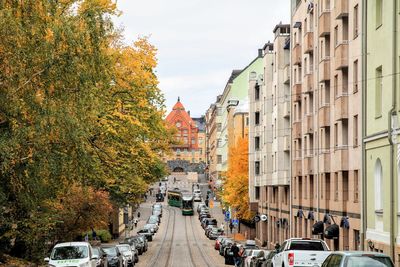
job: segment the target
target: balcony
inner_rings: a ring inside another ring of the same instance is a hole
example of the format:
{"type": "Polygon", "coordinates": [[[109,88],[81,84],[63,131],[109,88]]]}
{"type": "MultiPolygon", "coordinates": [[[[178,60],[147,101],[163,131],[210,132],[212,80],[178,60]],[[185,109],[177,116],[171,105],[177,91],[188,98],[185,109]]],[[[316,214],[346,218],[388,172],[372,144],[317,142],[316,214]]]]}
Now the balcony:
{"type": "Polygon", "coordinates": [[[283,80],[284,84],[289,84],[290,82],[290,65],[288,64],[289,65],[285,65],[283,74],[283,80]]]}
{"type": "Polygon", "coordinates": [[[293,177],[296,176],[301,176],[302,174],[302,160],[300,159],[294,159],[293,162],[293,171],[292,175],[293,177]]]}
{"type": "Polygon", "coordinates": [[[290,116],[290,110],[291,108],[290,101],[285,101],[283,104],[283,117],[287,118],[288,117],[290,116]]]}
{"type": "Polygon", "coordinates": [[[300,139],[301,137],[301,122],[299,121],[295,121],[297,122],[293,122],[292,135],[294,139],[300,139]]]}
{"type": "Polygon", "coordinates": [[[285,151],[289,151],[290,149],[290,145],[291,139],[290,141],[290,136],[284,136],[283,139],[283,150],[285,151]]]}
{"type": "Polygon", "coordinates": [[[301,55],[302,51],[301,50],[301,46],[298,42],[293,48],[293,58],[292,58],[294,66],[295,65],[301,65],[302,56],[301,55]]]}
{"type": "Polygon", "coordinates": [[[307,115],[304,124],[303,122],[304,128],[303,130],[304,134],[313,134],[313,116],[314,115],[310,114],[308,115],[307,115]]]}
{"type": "Polygon", "coordinates": [[[320,63],[319,64],[319,81],[322,82],[329,80],[330,80],[330,59],[331,58],[327,57],[323,59],[322,59],[320,63]]]}
{"type": "Polygon", "coordinates": [[[346,146],[342,147],[338,147],[335,149],[334,156],[334,170],[331,171],[345,171],[349,170],[349,154],[348,147],[346,146]]]}
{"type": "Polygon", "coordinates": [[[307,32],[304,37],[304,52],[307,53],[313,53],[313,48],[314,44],[313,37],[313,32],[307,32]]]}
{"type": "Polygon", "coordinates": [[[335,14],[335,18],[338,19],[342,18],[343,17],[347,17],[349,14],[349,1],[347,0],[335,0],[335,8],[334,10],[335,14]]]}
{"type": "Polygon", "coordinates": [[[313,92],[314,82],[314,76],[312,72],[310,73],[308,73],[305,75],[304,86],[302,87],[303,93],[311,93],[313,92]]]}
{"type": "Polygon", "coordinates": [[[348,67],[348,59],[349,61],[348,54],[348,41],[344,41],[336,46],[335,51],[335,69],[337,70],[348,67]]]}
{"type": "Polygon", "coordinates": [[[328,105],[324,105],[326,106],[322,106],[319,110],[319,127],[323,128],[325,127],[329,127],[330,125],[330,106],[328,105]]]}
{"type": "Polygon", "coordinates": [[[301,83],[297,83],[293,85],[292,96],[292,100],[293,102],[297,102],[301,101],[302,85],[301,83]]]}
{"type": "Polygon", "coordinates": [[[319,155],[319,166],[320,170],[319,171],[323,173],[327,173],[331,172],[331,153],[324,152],[319,155]]]}
{"type": "Polygon", "coordinates": [[[314,173],[313,168],[313,157],[310,157],[308,156],[304,158],[303,163],[303,174],[308,175],[308,174],[312,174],[314,173]]]}
{"type": "Polygon", "coordinates": [[[318,27],[320,37],[323,37],[330,34],[331,29],[330,28],[330,20],[331,14],[330,10],[324,10],[321,14],[319,18],[319,29],[318,27]]]}
{"type": "Polygon", "coordinates": [[[336,121],[344,119],[348,119],[348,97],[347,95],[343,95],[338,97],[335,99],[335,119],[336,121]]]}

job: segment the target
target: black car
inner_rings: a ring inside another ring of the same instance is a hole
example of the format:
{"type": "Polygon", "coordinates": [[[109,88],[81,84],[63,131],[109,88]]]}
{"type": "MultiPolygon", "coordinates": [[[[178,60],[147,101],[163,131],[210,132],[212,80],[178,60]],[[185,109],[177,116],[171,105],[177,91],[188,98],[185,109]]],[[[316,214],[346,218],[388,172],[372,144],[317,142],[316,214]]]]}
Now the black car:
{"type": "Polygon", "coordinates": [[[115,246],[110,245],[108,246],[102,246],[103,251],[107,254],[108,267],[119,267],[124,266],[124,260],[122,255],[118,248],[115,246]]]}
{"type": "Polygon", "coordinates": [[[138,231],[137,234],[145,236],[148,241],[152,241],[153,237],[153,235],[150,229],[142,229],[138,231]]]}
{"type": "Polygon", "coordinates": [[[144,251],[145,253],[148,249],[148,242],[146,237],[142,235],[138,235],[133,237],[136,238],[140,240],[141,240],[141,241],[144,245],[144,251]]]}
{"type": "Polygon", "coordinates": [[[96,263],[96,267],[107,267],[108,265],[108,261],[106,252],[100,247],[96,247],[94,246],[92,247],[93,255],[98,257],[98,259],[96,263]]]}
{"type": "Polygon", "coordinates": [[[156,196],[156,202],[164,202],[164,195],[161,193],[157,193],[156,196]]]}

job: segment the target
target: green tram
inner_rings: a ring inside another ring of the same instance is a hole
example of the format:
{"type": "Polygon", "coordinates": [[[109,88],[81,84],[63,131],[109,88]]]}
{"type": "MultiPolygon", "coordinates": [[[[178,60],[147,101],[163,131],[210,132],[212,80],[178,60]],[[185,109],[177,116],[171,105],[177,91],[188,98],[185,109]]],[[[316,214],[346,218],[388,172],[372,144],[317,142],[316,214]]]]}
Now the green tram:
{"type": "Polygon", "coordinates": [[[177,189],[172,189],[174,190],[168,190],[167,196],[168,198],[168,205],[181,208],[182,204],[182,195],[181,190],[177,189]]]}
{"type": "Polygon", "coordinates": [[[182,195],[182,205],[181,207],[182,211],[182,215],[194,215],[193,204],[193,196],[191,195],[182,195]]]}

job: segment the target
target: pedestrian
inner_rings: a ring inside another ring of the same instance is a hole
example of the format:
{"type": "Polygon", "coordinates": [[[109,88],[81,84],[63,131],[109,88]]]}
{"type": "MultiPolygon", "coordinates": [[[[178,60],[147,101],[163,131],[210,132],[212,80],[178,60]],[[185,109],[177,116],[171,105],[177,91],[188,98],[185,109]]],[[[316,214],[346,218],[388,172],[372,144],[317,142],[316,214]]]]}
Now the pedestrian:
{"type": "Polygon", "coordinates": [[[232,222],[232,220],[229,225],[230,231],[232,235],[233,231],[234,226],[232,222]]]}
{"type": "Polygon", "coordinates": [[[141,215],[139,210],[137,213],[137,217],[140,218],[140,214],[141,215]]]}
{"type": "Polygon", "coordinates": [[[225,226],[224,224],[223,221],[220,226],[220,227],[223,231],[225,226]]]}
{"type": "Polygon", "coordinates": [[[94,229],[93,227],[91,228],[92,232],[92,240],[97,240],[97,234],[94,229]]]}
{"type": "Polygon", "coordinates": [[[231,251],[233,255],[234,263],[235,266],[237,267],[241,266],[240,265],[239,248],[238,248],[236,243],[233,243],[232,247],[231,245],[231,251]]]}
{"type": "Polygon", "coordinates": [[[174,177],[174,183],[176,183],[176,177],[174,177]]]}
{"type": "Polygon", "coordinates": [[[207,198],[205,201],[205,204],[208,208],[209,202],[209,200],[207,198]]]}
{"type": "Polygon", "coordinates": [[[138,220],[136,217],[133,221],[135,228],[137,228],[138,220]]]}

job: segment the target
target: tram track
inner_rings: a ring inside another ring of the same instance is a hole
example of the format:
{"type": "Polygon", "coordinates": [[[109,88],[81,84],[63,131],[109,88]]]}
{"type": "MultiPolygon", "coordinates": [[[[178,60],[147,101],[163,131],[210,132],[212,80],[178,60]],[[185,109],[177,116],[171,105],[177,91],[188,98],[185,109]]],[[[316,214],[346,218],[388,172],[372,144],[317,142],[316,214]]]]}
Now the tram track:
{"type": "Polygon", "coordinates": [[[169,207],[167,208],[168,212],[168,222],[166,228],[165,233],[162,240],[160,244],[160,247],[155,255],[155,256],[148,266],[152,267],[157,265],[157,260],[159,260],[161,253],[166,246],[165,245],[169,230],[171,223],[171,216],[173,213],[172,222],[172,232],[170,244],[168,247],[168,254],[165,266],[169,266],[171,257],[175,228],[175,220],[176,214],[175,210],[169,207]]]}
{"type": "MultiPolygon", "coordinates": [[[[201,244],[197,244],[197,248],[200,253],[202,259],[206,265],[206,266],[210,267],[214,266],[213,263],[210,263],[206,253],[205,252],[202,247],[201,244]]],[[[195,240],[201,240],[201,238],[198,238],[195,229],[194,231],[193,222],[193,216],[189,216],[191,217],[189,218],[191,231],[195,240]]],[[[191,249],[189,248],[189,252],[191,253],[191,249]]],[[[188,243],[189,246],[190,247],[189,241],[188,243]]],[[[199,266],[203,266],[205,265],[201,265],[199,266]]],[[[192,259],[192,254],[191,257],[192,259]]],[[[187,234],[186,236],[188,236],[187,234]]]]}

